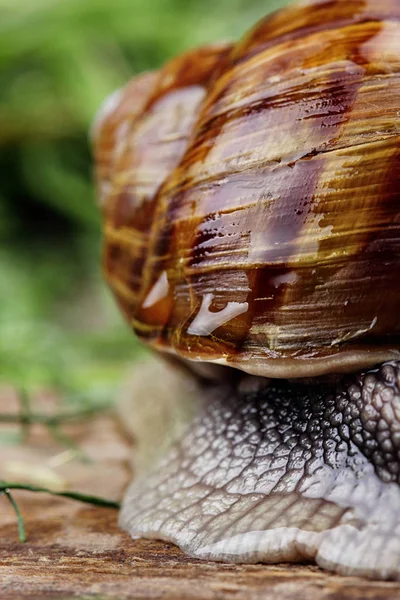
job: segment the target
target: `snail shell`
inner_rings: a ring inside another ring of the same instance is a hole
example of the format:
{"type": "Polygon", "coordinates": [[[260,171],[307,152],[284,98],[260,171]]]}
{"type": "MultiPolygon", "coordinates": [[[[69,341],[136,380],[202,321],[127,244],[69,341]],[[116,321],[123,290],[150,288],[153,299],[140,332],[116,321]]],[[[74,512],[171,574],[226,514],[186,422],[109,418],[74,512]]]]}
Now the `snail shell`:
{"type": "Polygon", "coordinates": [[[137,77],[108,101],[93,127],[98,186],[105,221],[104,267],[106,276],[126,316],[141,339],[153,347],[192,360],[229,365],[257,375],[286,378],[355,370],[400,356],[400,330],[400,3],[396,0],[302,2],[262,21],[236,45],[225,44],[197,49],[174,59],[159,71],[137,77]]]}

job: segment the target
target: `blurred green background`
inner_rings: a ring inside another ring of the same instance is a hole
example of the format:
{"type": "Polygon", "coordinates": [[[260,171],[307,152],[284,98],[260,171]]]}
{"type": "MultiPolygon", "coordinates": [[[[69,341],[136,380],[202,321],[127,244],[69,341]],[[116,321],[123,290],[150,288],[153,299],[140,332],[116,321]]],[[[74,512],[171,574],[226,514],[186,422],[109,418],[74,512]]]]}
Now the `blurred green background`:
{"type": "Polygon", "coordinates": [[[87,136],[91,121],[105,96],[142,70],[156,68],[175,54],[205,42],[238,37],[259,18],[286,2],[276,0],[0,0],[0,370],[0,382],[31,390],[43,386],[77,392],[96,399],[112,395],[125,367],[140,351],[132,335],[120,317],[102,281],[100,267],[101,228],[93,192],[91,159],[87,136]]]}

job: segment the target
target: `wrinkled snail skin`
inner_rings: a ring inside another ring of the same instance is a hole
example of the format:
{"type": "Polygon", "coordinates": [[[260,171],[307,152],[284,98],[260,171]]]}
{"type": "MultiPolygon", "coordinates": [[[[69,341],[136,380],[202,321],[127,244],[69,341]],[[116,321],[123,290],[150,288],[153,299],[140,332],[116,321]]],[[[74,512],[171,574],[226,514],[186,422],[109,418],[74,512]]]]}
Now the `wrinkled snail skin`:
{"type": "MultiPolygon", "coordinates": [[[[154,350],[192,366],[198,415],[159,464],[131,485],[121,513],[121,525],[133,534],[172,540],[190,554],[218,560],[259,561],[314,559],[322,566],[342,573],[400,579],[400,390],[400,0],[313,0],[300,2],[263,19],[238,44],[224,43],[193,50],[167,63],[161,70],[136,77],[106,102],[92,128],[98,195],[104,218],[104,272],[122,310],[138,336],[154,350]]],[[[155,361],[155,381],[163,367],[155,361]]]]}
{"type": "MultiPolygon", "coordinates": [[[[318,565],[341,574],[400,580],[400,363],[387,363],[378,369],[355,375],[348,375],[336,383],[293,384],[290,380],[272,380],[263,389],[253,392],[236,385],[203,383],[203,407],[179,439],[171,447],[148,472],[141,472],[128,489],[120,516],[120,525],[133,535],[172,541],[193,557],[219,561],[272,563],[315,560],[318,565]]],[[[159,381],[160,394],[165,380],[165,366],[155,363],[151,382],[159,381]]],[[[130,402],[134,401],[141,389],[140,374],[136,374],[137,381],[131,381],[130,402]]],[[[141,423],[136,422],[136,429],[143,436],[141,423]]],[[[171,393],[177,396],[177,386],[173,384],[171,393]]],[[[201,386],[199,382],[196,394],[200,398],[201,386]]]]}

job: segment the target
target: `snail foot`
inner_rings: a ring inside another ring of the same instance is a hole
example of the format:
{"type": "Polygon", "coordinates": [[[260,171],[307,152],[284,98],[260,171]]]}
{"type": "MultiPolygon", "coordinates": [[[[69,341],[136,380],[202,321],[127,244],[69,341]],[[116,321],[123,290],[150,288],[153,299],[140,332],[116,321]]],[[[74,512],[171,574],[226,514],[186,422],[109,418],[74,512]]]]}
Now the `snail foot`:
{"type": "Polygon", "coordinates": [[[135,480],[126,494],[120,516],[120,525],[133,536],[167,540],[179,545],[188,555],[209,560],[245,563],[270,563],[312,560],[322,567],[341,574],[400,581],[400,363],[387,363],[378,368],[332,381],[307,382],[274,380],[259,389],[230,382],[204,384],[197,413],[182,434],[153,466],[135,480]]]}

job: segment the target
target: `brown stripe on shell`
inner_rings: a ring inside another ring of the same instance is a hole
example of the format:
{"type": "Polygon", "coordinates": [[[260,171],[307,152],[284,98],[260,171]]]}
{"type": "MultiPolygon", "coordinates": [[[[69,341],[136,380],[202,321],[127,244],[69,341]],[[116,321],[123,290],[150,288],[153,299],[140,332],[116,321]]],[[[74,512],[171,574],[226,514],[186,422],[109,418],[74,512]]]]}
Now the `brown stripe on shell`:
{"type": "Polygon", "coordinates": [[[287,287],[282,304],[285,308],[278,321],[280,346],[289,348],[295,344],[303,348],[337,347],[342,343],[364,338],[362,342],[367,345],[384,338],[398,347],[400,291],[396,276],[400,260],[400,172],[399,168],[400,140],[399,102],[400,96],[400,24],[382,24],[381,31],[362,48],[364,56],[368,55],[375,73],[374,77],[366,77],[360,87],[347,121],[341,128],[338,142],[341,149],[329,154],[329,162],[316,188],[306,234],[298,238],[296,257],[309,255],[304,268],[297,273],[298,283],[287,287]],[[311,262],[308,247],[309,240],[318,247],[317,259],[311,262]],[[326,298],[333,310],[326,311],[326,298]],[[378,64],[383,72],[379,73],[378,64]]]}
{"type": "Polygon", "coordinates": [[[159,72],[151,75],[151,88],[146,96],[136,97],[143,86],[142,77],[137,78],[126,88],[119,100],[119,109],[114,113],[108,113],[101,123],[97,155],[99,167],[98,177],[101,182],[107,176],[110,182],[105,215],[106,225],[104,255],[104,269],[106,277],[117,297],[124,296],[125,315],[130,320],[136,307],[138,294],[141,288],[143,267],[146,259],[158,188],[180,159],[186,148],[188,138],[197,116],[198,108],[204,98],[206,86],[216,65],[220,65],[222,57],[228,53],[229,46],[221,44],[195,50],[173,60],[159,72]],[[111,147],[118,145],[118,133],[124,130],[123,143],[111,160],[111,147]]]}
{"type": "Polygon", "coordinates": [[[359,23],[363,24],[371,21],[382,22],[389,19],[400,20],[400,5],[398,0],[311,0],[307,2],[296,3],[286,8],[264,18],[234,47],[230,60],[232,64],[246,61],[254,55],[265,49],[283,42],[292,42],[297,39],[316,33],[324,34],[332,30],[359,23]]]}
{"type": "MultiPolygon", "coordinates": [[[[267,163],[291,163],[314,152],[328,148],[332,145],[326,128],[335,128],[348,118],[347,99],[368,74],[369,63],[360,50],[381,32],[382,24],[373,23],[316,36],[310,40],[285,45],[258,56],[252,67],[247,63],[223,74],[210,91],[197,126],[196,135],[179,166],[167,181],[162,193],[171,196],[198,183],[218,183],[225,176],[267,163]],[[273,143],[266,143],[265,133],[268,129],[273,143]],[[332,99],[326,97],[330,86],[332,99]],[[323,129],[319,124],[324,118],[323,129]]],[[[221,204],[225,206],[225,190],[221,184],[221,192],[224,196],[221,204]]],[[[206,206],[203,214],[208,214],[209,210],[206,206]]]]}
{"type": "Polygon", "coordinates": [[[124,88],[113,93],[104,103],[93,124],[91,133],[95,156],[96,176],[98,197],[101,206],[107,207],[110,193],[112,189],[115,170],[115,163],[117,158],[122,152],[125,146],[129,130],[137,117],[141,112],[154,86],[156,78],[156,73],[145,73],[131,80],[124,88]]]}

